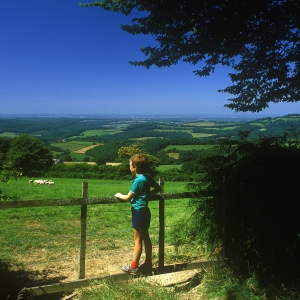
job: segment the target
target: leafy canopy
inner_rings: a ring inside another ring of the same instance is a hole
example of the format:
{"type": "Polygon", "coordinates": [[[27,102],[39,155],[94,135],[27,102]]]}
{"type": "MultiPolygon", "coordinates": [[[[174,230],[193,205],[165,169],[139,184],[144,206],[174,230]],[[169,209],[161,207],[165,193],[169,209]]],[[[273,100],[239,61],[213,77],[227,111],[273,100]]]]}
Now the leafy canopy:
{"type": "Polygon", "coordinates": [[[11,164],[12,168],[16,169],[21,171],[24,176],[38,176],[43,174],[50,169],[53,164],[53,155],[50,149],[42,142],[35,138],[32,138],[26,135],[22,135],[13,139],[10,146],[7,156],[7,161],[11,164]]]}
{"type": "Polygon", "coordinates": [[[164,0],[103,0],[90,3],[80,3],[81,6],[87,6],[102,7],[103,9],[133,16],[132,23],[122,25],[123,30],[131,34],[150,34],[156,37],[157,46],[140,48],[147,58],[143,61],[134,61],[129,63],[135,66],[144,66],[148,68],[154,65],[160,67],[170,66],[181,61],[195,65],[200,68],[194,71],[195,75],[206,76],[212,73],[217,65],[230,66],[234,72],[229,74],[233,85],[219,91],[234,95],[225,106],[236,111],[246,111],[257,112],[267,108],[270,102],[292,102],[299,101],[300,90],[300,32],[299,28],[300,20],[300,2],[296,0],[262,0],[258,1],[246,0],[184,0],[180,1],[164,0]]]}

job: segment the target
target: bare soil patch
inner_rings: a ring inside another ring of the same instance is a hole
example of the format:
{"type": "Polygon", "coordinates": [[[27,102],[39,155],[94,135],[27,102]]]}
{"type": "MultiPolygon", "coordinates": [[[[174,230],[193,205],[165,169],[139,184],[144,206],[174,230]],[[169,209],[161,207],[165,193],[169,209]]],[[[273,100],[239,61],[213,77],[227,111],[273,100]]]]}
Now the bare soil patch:
{"type": "Polygon", "coordinates": [[[80,150],[75,150],[74,153],[84,154],[85,152],[95,147],[100,146],[102,145],[98,144],[97,145],[93,145],[79,149],[80,150]]]}

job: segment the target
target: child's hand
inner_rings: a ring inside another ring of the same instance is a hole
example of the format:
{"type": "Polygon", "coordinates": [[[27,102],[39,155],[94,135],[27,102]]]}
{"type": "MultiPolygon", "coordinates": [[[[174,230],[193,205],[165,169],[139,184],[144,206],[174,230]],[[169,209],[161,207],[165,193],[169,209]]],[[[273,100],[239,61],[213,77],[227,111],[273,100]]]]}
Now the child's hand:
{"type": "Polygon", "coordinates": [[[115,196],[117,198],[121,198],[122,196],[122,194],[120,193],[116,193],[115,196]]]}

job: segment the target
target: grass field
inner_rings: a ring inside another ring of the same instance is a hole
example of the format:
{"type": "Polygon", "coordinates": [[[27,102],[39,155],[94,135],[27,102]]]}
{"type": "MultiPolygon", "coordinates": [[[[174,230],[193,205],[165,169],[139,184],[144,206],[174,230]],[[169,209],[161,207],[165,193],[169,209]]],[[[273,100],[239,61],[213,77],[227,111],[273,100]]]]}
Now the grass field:
{"type": "MultiPolygon", "coordinates": [[[[78,277],[80,216],[80,206],[59,206],[57,207],[48,207],[5,209],[1,210],[0,225],[2,229],[0,235],[1,261],[6,263],[13,270],[17,273],[26,272],[38,280],[44,277],[48,280],[74,280],[78,277]]],[[[132,253],[132,242],[131,215],[129,203],[88,205],[87,231],[86,277],[93,277],[115,272],[119,272],[119,266],[130,261],[132,253]]],[[[6,194],[17,197],[21,200],[35,200],[81,198],[82,180],[76,179],[64,179],[46,178],[55,180],[55,185],[35,185],[28,182],[30,178],[25,178],[0,184],[0,189],[6,194]]],[[[132,181],[98,180],[88,180],[88,197],[112,197],[116,192],[127,193],[132,181]]],[[[165,221],[167,229],[181,222],[191,214],[187,199],[165,201],[165,221]]],[[[150,233],[154,249],[153,253],[154,263],[157,263],[158,255],[158,201],[148,203],[152,213],[152,217],[150,233]]],[[[169,230],[166,230],[166,263],[181,260],[191,259],[189,247],[184,247],[176,254],[170,242],[169,230]]],[[[177,182],[165,182],[165,192],[181,192],[185,190],[185,183],[177,182]]]]}
{"type": "Polygon", "coordinates": [[[181,167],[181,165],[160,165],[158,168],[159,171],[166,171],[174,169],[178,169],[178,171],[181,167]]]}
{"type": "Polygon", "coordinates": [[[195,138],[202,138],[212,136],[216,135],[215,134],[211,134],[201,133],[191,133],[194,139],[195,138]]]}
{"type": "MultiPolygon", "coordinates": [[[[17,292],[27,285],[34,286],[51,283],[77,280],[79,271],[80,235],[80,222],[81,206],[71,206],[44,207],[9,209],[1,209],[0,224],[2,229],[0,235],[1,256],[0,261],[0,297],[7,287],[17,292]]],[[[120,266],[128,263],[132,260],[133,240],[130,205],[129,203],[88,205],[87,210],[85,267],[85,278],[92,278],[120,272],[120,266]]],[[[41,178],[55,180],[55,185],[35,185],[29,182],[30,178],[23,178],[17,181],[11,181],[7,183],[0,183],[0,189],[3,193],[18,197],[22,200],[35,200],[81,198],[82,180],[76,179],[41,178]]],[[[172,245],[172,238],[169,231],[176,225],[181,224],[192,212],[188,204],[189,199],[167,200],[165,206],[165,224],[166,228],[165,241],[165,263],[186,262],[202,256],[194,246],[181,246],[178,252],[172,245]]],[[[88,197],[112,197],[116,192],[127,193],[131,184],[130,180],[88,180],[88,197]]],[[[158,264],[159,211],[158,201],[148,203],[152,213],[151,226],[149,231],[153,245],[153,260],[154,266],[158,264]]],[[[179,182],[165,182],[165,192],[180,192],[185,191],[185,183],[179,182]]],[[[84,296],[80,299],[92,299],[92,298],[84,296]]],[[[6,293],[3,299],[8,299],[6,293]]],[[[141,262],[145,258],[142,254],[141,262]]]]}
{"type": "Polygon", "coordinates": [[[18,136],[18,134],[13,132],[4,132],[0,134],[0,137],[5,137],[14,138],[14,137],[18,136]]]}
{"type": "Polygon", "coordinates": [[[51,146],[56,147],[58,147],[64,150],[70,150],[68,151],[73,152],[89,146],[93,145],[93,142],[86,142],[80,141],[82,142],[74,141],[69,141],[71,142],[66,142],[52,143],[51,146]]]}
{"type": "MultiPolygon", "coordinates": [[[[80,137],[84,137],[99,136],[108,135],[118,133],[123,131],[119,129],[99,129],[97,130],[89,130],[85,131],[81,134],[80,137]]],[[[70,137],[70,139],[76,138],[79,137],[79,136],[72,136],[74,137],[70,137]]]]}
{"type": "Polygon", "coordinates": [[[212,145],[170,145],[163,149],[167,151],[171,149],[171,150],[175,148],[176,149],[179,151],[182,150],[182,151],[193,150],[208,150],[215,146],[212,145]]]}
{"type": "MultiPolygon", "coordinates": [[[[53,178],[21,178],[16,181],[12,180],[7,183],[0,182],[0,189],[6,194],[20,198],[20,200],[54,199],[76,198],[81,197],[81,188],[83,180],[81,179],[53,178]],[[30,184],[28,180],[34,180],[37,179],[51,179],[56,183],[52,186],[46,185],[38,185],[30,184]]],[[[126,180],[92,180],[88,179],[87,181],[89,186],[89,197],[107,197],[112,196],[119,191],[123,193],[128,192],[131,182],[126,180]]],[[[168,193],[183,192],[185,189],[186,183],[182,182],[172,183],[174,182],[165,182],[165,192],[168,193]]]]}
{"type": "Polygon", "coordinates": [[[193,122],[187,123],[184,125],[190,126],[194,126],[207,127],[211,127],[216,125],[216,122],[202,121],[198,121],[200,122],[193,122]]]}

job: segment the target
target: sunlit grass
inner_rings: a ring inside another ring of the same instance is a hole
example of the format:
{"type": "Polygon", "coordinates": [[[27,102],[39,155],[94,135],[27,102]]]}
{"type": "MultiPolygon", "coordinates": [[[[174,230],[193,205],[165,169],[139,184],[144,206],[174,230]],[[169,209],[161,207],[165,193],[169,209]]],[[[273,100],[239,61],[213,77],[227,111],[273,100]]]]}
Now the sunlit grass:
{"type": "Polygon", "coordinates": [[[5,137],[14,138],[14,137],[18,136],[18,134],[13,132],[4,132],[0,134],[0,137],[5,137]]]}
{"type": "Polygon", "coordinates": [[[163,150],[169,151],[167,150],[177,149],[179,151],[198,150],[208,150],[214,147],[213,145],[169,145],[163,150]]]}

